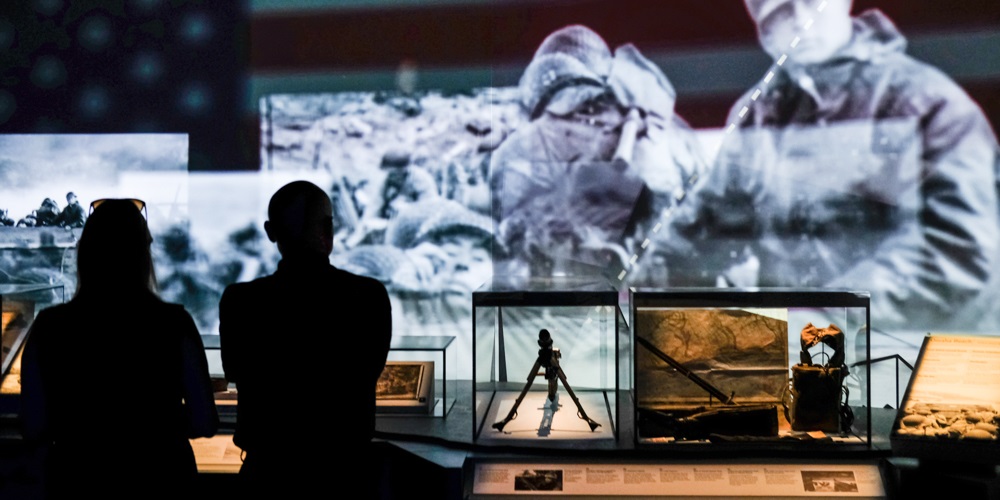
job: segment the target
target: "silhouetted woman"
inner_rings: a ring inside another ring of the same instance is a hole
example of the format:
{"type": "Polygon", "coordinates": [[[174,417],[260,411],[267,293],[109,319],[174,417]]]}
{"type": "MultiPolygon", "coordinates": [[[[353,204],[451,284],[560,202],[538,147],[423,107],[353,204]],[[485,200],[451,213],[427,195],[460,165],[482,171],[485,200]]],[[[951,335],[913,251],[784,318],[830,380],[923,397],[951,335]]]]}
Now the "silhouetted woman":
{"type": "Polygon", "coordinates": [[[83,497],[87,493],[99,493],[101,497],[132,497],[178,493],[190,485],[198,472],[188,438],[212,436],[219,425],[203,345],[191,316],[179,305],[166,303],[157,298],[150,246],[152,241],[139,200],[107,200],[96,206],[85,224],[78,246],[78,286],[72,301],[40,311],[31,328],[22,360],[22,413],[25,437],[50,448],[45,479],[48,497],[83,497]]]}

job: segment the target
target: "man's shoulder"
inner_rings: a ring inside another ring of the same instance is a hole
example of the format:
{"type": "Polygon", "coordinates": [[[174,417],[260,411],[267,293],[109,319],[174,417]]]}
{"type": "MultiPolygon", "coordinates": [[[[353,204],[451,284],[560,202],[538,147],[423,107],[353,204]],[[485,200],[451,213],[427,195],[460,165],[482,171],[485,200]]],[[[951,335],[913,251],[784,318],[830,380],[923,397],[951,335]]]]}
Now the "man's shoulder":
{"type": "MultiPolygon", "coordinates": [[[[369,291],[379,291],[386,293],[384,284],[376,279],[352,273],[330,265],[322,269],[309,278],[319,284],[331,284],[339,286],[351,286],[352,290],[369,291]]],[[[251,281],[231,284],[226,287],[223,295],[235,296],[260,293],[281,288],[286,286],[280,275],[280,270],[279,273],[255,279],[251,281]]]]}
{"type": "Polygon", "coordinates": [[[276,283],[272,275],[255,279],[248,282],[241,282],[230,284],[224,288],[219,304],[221,309],[232,308],[240,308],[249,307],[253,303],[279,296],[280,288],[276,283]]]}
{"type": "Polygon", "coordinates": [[[39,311],[34,321],[37,324],[41,318],[43,322],[48,321],[56,321],[74,317],[74,316],[79,314],[79,309],[74,301],[71,301],[53,305],[39,311]]]}
{"type": "Polygon", "coordinates": [[[269,275],[251,280],[253,281],[233,283],[225,287],[224,294],[238,294],[251,292],[251,291],[263,288],[267,288],[274,285],[275,280],[273,275],[269,275]]]}
{"type": "Polygon", "coordinates": [[[947,121],[958,120],[984,120],[981,109],[961,86],[939,68],[905,54],[899,54],[881,64],[886,79],[885,96],[893,104],[887,108],[891,114],[893,109],[897,113],[910,116],[928,116],[933,114],[947,121]]]}
{"type": "Polygon", "coordinates": [[[892,91],[910,94],[917,94],[929,96],[941,95],[947,98],[954,98],[956,94],[965,95],[964,91],[953,79],[940,69],[933,65],[918,59],[904,52],[898,52],[868,63],[868,70],[875,73],[883,78],[888,78],[888,83],[892,91]]]}

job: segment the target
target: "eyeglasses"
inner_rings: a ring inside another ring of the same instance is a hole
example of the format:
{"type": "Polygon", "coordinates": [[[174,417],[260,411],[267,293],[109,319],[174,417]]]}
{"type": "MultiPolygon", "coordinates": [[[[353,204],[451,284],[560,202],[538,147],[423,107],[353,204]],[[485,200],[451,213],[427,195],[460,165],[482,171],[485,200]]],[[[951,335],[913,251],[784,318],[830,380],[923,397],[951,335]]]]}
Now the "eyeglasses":
{"type": "Polygon", "coordinates": [[[104,198],[92,201],[90,205],[89,214],[93,214],[94,210],[105,202],[112,200],[123,201],[129,201],[142,213],[143,217],[148,219],[148,216],[146,208],[146,203],[142,200],[133,198],[129,199],[104,198]]]}

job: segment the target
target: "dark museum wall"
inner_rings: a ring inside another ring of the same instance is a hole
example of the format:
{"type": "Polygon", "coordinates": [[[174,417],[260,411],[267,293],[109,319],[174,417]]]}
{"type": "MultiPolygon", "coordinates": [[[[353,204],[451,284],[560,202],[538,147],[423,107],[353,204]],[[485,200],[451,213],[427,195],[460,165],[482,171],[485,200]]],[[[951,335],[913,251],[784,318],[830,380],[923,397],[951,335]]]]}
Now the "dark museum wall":
{"type": "MultiPolygon", "coordinates": [[[[517,0],[236,0],[217,2],[193,0],[29,0],[4,3],[0,10],[0,133],[190,132],[192,170],[257,169],[258,98],[273,93],[392,89],[400,67],[417,69],[418,89],[453,89],[514,84],[540,40],[555,29],[570,23],[587,24],[613,45],[631,41],[660,66],[678,89],[678,112],[696,127],[721,127],[730,104],[763,73],[770,61],[758,45],[753,27],[741,1],[702,2],[695,0],[564,0],[540,2],[517,0]]],[[[1000,1],[937,2],[933,0],[857,0],[855,11],[877,6],[888,14],[910,40],[910,53],[942,69],[962,85],[985,110],[996,130],[1000,119],[1000,1]]]]}
{"type": "Polygon", "coordinates": [[[240,1],[210,2],[195,0],[73,0],[29,0],[2,3],[0,18],[0,133],[86,133],[175,132],[190,134],[190,170],[229,169],[256,161],[246,155],[246,134],[241,133],[245,81],[247,73],[247,45],[248,9],[240,1]]]}

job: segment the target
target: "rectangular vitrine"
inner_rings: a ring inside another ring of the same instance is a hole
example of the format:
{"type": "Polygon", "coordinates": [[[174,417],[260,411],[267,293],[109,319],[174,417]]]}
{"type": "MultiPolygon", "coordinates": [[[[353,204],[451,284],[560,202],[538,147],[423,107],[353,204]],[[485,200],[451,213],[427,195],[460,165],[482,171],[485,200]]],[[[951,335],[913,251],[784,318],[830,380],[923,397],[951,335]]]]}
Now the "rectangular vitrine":
{"type": "Polygon", "coordinates": [[[524,280],[495,278],[473,294],[474,412],[473,432],[475,440],[538,442],[615,441],[619,428],[619,391],[629,384],[629,331],[620,307],[618,291],[606,282],[590,279],[540,279],[524,280]]]}
{"type": "Polygon", "coordinates": [[[815,444],[866,448],[871,446],[869,367],[870,301],[867,292],[847,291],[772,289],[695,289],[649,290],[633,289],[631,295],[634,359],[635,443],[643,447],[667,446],[690,450],[702,445],[762,446],[771,449],[792,449],[815,444]]]}

